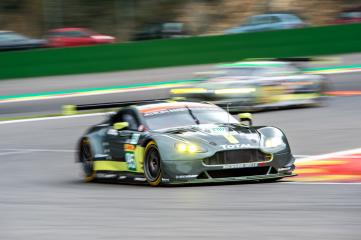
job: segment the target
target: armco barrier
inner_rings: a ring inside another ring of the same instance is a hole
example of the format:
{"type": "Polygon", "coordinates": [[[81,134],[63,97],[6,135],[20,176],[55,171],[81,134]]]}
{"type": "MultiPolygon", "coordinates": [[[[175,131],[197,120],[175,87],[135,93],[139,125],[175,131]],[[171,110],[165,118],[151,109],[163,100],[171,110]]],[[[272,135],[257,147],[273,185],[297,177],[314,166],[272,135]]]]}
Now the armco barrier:
{"type": "Polygon", "coordinates": [[[86,47],[55,49],[41,49],[37,50],[0,53],[0,79],[85,73],[151,68],[173,66],[200,64],[241,60],[247,58],[280,57],[309,56],[357,52],[361,51],[361,24],[342,25],[264,32],[219,36],[196,37],[164,40],[158,40],[139,42],[86,47]]]}

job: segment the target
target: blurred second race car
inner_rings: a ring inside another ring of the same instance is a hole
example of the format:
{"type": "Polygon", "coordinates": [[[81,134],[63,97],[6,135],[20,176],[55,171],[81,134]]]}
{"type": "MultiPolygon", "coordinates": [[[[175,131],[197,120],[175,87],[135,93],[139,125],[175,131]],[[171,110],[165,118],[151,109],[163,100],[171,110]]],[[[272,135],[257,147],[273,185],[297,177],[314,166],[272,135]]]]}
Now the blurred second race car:
{"type": "Polygon", "coordinates": [[[256,111],[299,106],[317,106],[322,105],[324,98],[323,94],[327,89],[325,77],[318,75],[305,74],[302,69],[290,62],[276,61],[249,61],[218,65],[213,71],[198,73],[198,75],[202,80],[194,85],[178,88],[170,89],[170,95],[174,98],[185,98],[189,100],[207,101],[218,105],[232,112],[243,111],[256,111]]]}

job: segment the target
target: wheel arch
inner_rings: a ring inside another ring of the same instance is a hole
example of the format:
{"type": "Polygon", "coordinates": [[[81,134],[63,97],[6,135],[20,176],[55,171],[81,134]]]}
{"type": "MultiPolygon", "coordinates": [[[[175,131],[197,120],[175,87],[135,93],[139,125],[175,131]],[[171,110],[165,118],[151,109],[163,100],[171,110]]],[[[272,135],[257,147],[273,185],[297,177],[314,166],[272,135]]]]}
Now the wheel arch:
{"type": "Polygon", "coordinates": [[[90,146],[93,156],[94,158],[97,154],[101,154],[103,151],[103,147],[101,143],[102,142],[96,139],[98,138],[94,135],[96,134],[88,134],[83,136],[79,139],[79,140],[77,144],[76,161],[77,162],[81,162],[80,155],[80,147],[82,143],[84,140],[88,142],[90,146]]]}

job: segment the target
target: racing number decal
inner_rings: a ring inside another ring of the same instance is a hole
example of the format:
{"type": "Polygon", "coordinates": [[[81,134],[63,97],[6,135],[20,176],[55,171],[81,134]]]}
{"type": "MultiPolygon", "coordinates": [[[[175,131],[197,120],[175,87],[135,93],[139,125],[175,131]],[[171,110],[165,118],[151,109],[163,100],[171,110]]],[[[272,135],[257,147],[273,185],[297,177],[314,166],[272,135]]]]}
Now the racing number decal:
{"type": "Polygon", "coordinates": [[[144,156],[144,148],[139,145],[128,144],[124,144],[124,154],[125,160],[127,164],[128,168],[129,171],[140,172],[140,173],[144,172],[143,166],[144,156]]]}
{"type": "Polygon", "coordinates": [[[128,167],[128,170],[132,171],[136,171],[136,166],[134,154],[135,148],[136,148],[135,145],[129,144],[124,144],[125,159],[127,163],[128,167]]]}
{"type": "Polygon", "coordinates": [[[128,169],[131,171],[135,171],[136,170],[136,166],[134,154],[135,153],[127,152],[125,154],[125,159],[128,165],[128,169]]]}

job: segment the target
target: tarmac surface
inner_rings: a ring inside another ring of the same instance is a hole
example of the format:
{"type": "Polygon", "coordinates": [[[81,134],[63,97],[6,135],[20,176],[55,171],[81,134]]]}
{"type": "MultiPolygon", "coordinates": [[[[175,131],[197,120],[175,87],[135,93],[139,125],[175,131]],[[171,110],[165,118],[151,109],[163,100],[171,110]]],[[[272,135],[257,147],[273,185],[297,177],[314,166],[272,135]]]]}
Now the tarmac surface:
{"type": "MultiPolygon", "coordinates": [[[[154,188],[145,186],[115,184],[83,183],[80,168],[75,162],[75,146],[78,139],[88,126],[100,122],[105,116],[89,116],[64,119],[58,119],[17,123],[0,124],[0,204],[0,239],[9,240],[27,239],[31,240],[74,239],[278,239],[292,239],[359,240],[361,235],[361,184],[303,183],[294,181],[290,178],[278,183],[236,184],[154,188]]],[[[258,113],[254,114],[255,125],[273,125],[279,127],[285,131],[295,155],[316,155],[360,147],[361,125],[361,96],[331,97],[327,107],[297,109],[258,113]]],[[[11,115],[10,112],[52,112],[65,102],[109,101],[114,95],[54,100],[41,109],[42,100],[36,104],[28,102],[15,105],[1,105],[1,116],[11,115]]],[[[353,73],[330,76],[334,89],[339,90],[361,89],[360,74],[353,73]]],[[[161,97],[166,91],[146,92],[140,97],[161,97]]],[[[119,100],[138,96],[134,94],[119,96],[119,100]]]]}

